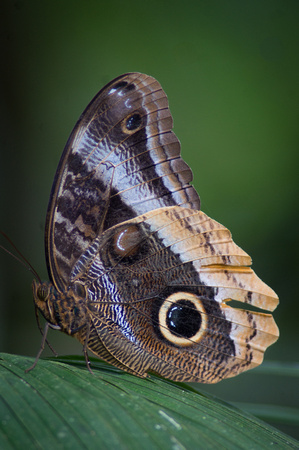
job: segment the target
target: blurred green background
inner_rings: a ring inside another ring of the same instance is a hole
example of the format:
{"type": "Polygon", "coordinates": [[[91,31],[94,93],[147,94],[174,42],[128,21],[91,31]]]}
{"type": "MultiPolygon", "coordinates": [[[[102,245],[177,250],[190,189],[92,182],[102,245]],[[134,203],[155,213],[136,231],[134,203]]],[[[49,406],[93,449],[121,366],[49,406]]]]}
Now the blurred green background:
{"type": "MultiPolygon", "coordinates": [[[[43,242],[44,224],[49,195],[57,164],[66,141],[77,119],[90,100],[105,83],[124,72],[139,71],[157,77],[167,94],[174,119],[174,130],[182,143],[182,155],[193,169],[195,186],[201,197],[203,211],[229,228],[235,241],[252,256],[256,273],[278,293],[281,303],[274,315],[281,331],[281,338],[266,354],[266,361],[299,362],[299,306],[297,290],[298,268],[298,236],[299,50],[299,4],[297,0],[211,1],[96,1],[52,1],[6,1],[2,3],[1,50],[1,148],[0,181],[1,185],[0,228],[6,232],[43,278],[47,279],[43,242]]],[[[40,344],[40,335],[36,326],[30,286],[32,275],[4,252],[0,252],[0,351],[35,356],[40,344]]],[[[294,408],[299,406],[298,381],[284,377],[268,377],[257,370],[211,387],[199,385],[201,391],[207,390],[229,401],[248,401],[294,408]]],[[[50,341],[60,354],[81,353],[81,346],[70,338],[59,333],[50,332],[50,341]]],[[[285,431],[296,435],[296,430],[283,426],[285,431]]]]}

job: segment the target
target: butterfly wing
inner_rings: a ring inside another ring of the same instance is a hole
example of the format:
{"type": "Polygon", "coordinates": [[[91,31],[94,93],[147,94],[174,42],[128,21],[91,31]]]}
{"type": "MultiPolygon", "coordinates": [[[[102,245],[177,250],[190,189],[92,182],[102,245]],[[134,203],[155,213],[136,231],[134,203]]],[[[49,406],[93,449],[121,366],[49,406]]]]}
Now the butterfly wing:
{"type": "MultiPolygon", "coordinates": [[[[151,370],[174,380],[213,382],[235,375],[261,363],[265,349],[278,338],[278,330],[272,316],[256,309],[273,311],[278,302],[276,294],[257,277],[250,267],[251,258],[233,243],[228,230],[199,211],[200,205],[199,197],[191,184],[192,172],[180,156],[180,143],[172,131],[172,117],[169,110],[167,98],[160,85],[154,78],[138,73],[130,73],[117,78],[103,88],[86,108],[69,138],[56,173],[47,214],[46,247],[49,276],[56,290],[52,306],[44,314],[47,320],[78,339],[101,358],[132,373],[143,376],[151,370]],[[232,300],[245,304],[245,308],[236,307],[232,300]],[[47,318],[48,311],[55,311],[54,317],[47,318]],[[246,304],[255,309],[247,311],[246,304]]],[[[37,291],[35,296],[37,307],[41,309],[40,303],[48,305],[37,291]]]]}
{"type": "Polygon", "coordinates": [[[214,383],[259,365],[262,361],[265,349],[278,339],[278,329],[271,314],[265,314],[257,309],[273,311],[279,301],[273,290],[260,280],[252,270],[250,257],[232,241],[230,231],[201,212],[175,206],[153,211],[111,228],[97,238],[75,267],[72,276],[73,280],[80,282],[87,288],[89,300],[88,305],[92,323],[88,344],[89,349],[103,358],[103,350],[123,368],[144,377],[147,371],[153,371],[173,380],[214,383]],[[230,306],[233,299],[238,303],[238,307],[230,306]]]}
{"type": "Polygon", "coordinates": [[[46,229],[46,255],[50,279],[58,290],[63,291],[68,284],[71,271],[75,263],[99,233],[123,221],[160,207],[178,205],[199,209],[200,204],[198,195],[193,187],[189,184],[192,179],[192,172],[180,156],[180,144],[172,129],[173,123],[166,95],[159,84],[154,78],[138,73],[130,73],[116,78],[99,92],[84,111],[69,138],[59,164],[53,186],[48,209],[46,229]]]}

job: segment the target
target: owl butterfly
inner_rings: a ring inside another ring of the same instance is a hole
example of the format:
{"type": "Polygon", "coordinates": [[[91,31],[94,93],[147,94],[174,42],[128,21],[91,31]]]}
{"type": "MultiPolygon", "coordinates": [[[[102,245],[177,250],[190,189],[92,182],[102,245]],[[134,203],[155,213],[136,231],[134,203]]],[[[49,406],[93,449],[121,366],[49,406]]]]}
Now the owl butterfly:
{"type": "Polygon", "coordinates": [[[259,365],[262,361],[265,349],[278,339],[278,329],[271,315],[256,310],[274,310],[278,303],[277,295],[255,275],[250,267],[251,258],[232,241],[230,231],[201,212],[198,194],[191,185],[192,172],[180,155],[180,143],[172,130],[173,122],[166,95],[157,81],[152,77],[138,73],[128,73],[117,78],[104,87],[85,109],[69,138],[57,169],[48,209],[45,238],[47,263],[50,279],[49,283],[33,282],[34,301],[37,310],[41,311],[49,326],[73,336],[82,343],[87,362],[87,349],[110,364],[143,378],[149,370],[172,380],[214,383],[259,365]],[[245,309],[229,305],[232,300],[243,303],[245,309]],[[249,311],[245,305],[252,305],[249,311]]]}

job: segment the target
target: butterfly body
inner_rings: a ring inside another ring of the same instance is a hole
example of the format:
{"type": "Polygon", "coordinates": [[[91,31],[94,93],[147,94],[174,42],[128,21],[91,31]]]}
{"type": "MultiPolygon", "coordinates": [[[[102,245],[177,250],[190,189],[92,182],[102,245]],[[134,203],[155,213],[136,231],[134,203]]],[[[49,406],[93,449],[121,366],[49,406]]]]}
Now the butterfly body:
{"type": "Polygon", "coordinates": [[[34,281],[33,289],[36,306],[51,326],[75,337],[88,349],[106,361],[139,376],[145,376],[149,370],[174,380],[212,383],[237,374],[262,362],[264,350],[278,338],[278,330],[271,315],[228,306],[231,299],[260,308],[272,311],[278,303],[277,295],[257,277],[250,267],[251,258],[232,241],[230,231],[201,212],[198,194],[190,184],[192,172],[180,155],[180,144],[172,130],[172,119],[165,94],[157,80],[142,74],[133,73],[118,77],[100,91],[83,113],[69,139],[59,165],[54,182],[48,210],[46,233],[46,251],[50,283],[40,285],[34,281]]]}

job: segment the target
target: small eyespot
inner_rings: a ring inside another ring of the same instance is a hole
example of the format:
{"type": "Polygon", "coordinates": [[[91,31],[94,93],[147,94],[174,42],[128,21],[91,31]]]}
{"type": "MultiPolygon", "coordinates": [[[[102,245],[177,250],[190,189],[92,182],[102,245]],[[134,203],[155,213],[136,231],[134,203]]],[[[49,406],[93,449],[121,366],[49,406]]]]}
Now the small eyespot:
{"type": "Polygon", "coordinates": [[[134,113],[125,118],[122,123],[122,131],[126,134],[132,134],[141,128],[143,122],[142,117],[139,113],[134,113]]]}
{"type": "Polygon", "coordinates": [[[136,129],[140,127],[142,120],[140,114],[134,114],[128,118],[126,124],[127,129],[130,131],[136,130],[136,129]]]}
{"type": "Polygon", "coordinates": [[[112,240],[114,254],[115,254],[121,257],[134,257],[138,253],[139,247],[139,243],[141,239],[140,229],[135,225],[130,225],[122,229],[117,233],[113,237],[113,242],[112,240]]]}
{"type": "Polygon", "coordinates": [[[159,328],[162,335],[172,344],[180,346],[190,346],[200,341],[207,327],[207,315],[200,298],[194,294],[186,292],[177,292],[167,297],[162,304],[159,311],[159,328]]]}

